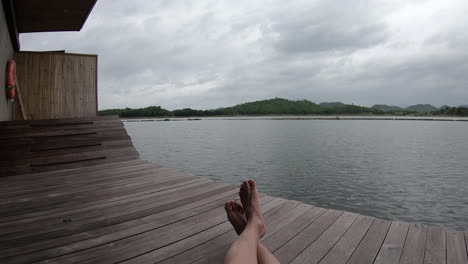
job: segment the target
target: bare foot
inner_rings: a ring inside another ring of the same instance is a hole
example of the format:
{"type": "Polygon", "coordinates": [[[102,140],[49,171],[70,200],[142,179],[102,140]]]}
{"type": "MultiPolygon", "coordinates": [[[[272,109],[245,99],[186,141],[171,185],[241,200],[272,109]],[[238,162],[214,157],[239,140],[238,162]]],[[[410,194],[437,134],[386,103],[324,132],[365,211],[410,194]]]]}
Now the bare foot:
{"type": "Polygon", "coordinates": [[[227,215],[228,219],[234,228],[238,235],[240,235],[245,228],[246,224],[247,226],[247,221],[245,213],[243,208],[242,205],[235,201],[229,201],[225,203],[225,208],[227,215]]]}
{"type": "Polygon", "coordinates": [[[244,181],[241,185],[239,194],[240,198],[242,204],[247,218],[247,222],[255,224],[259,232],[259,236],[261,237],[265,234],[266,230],[260,208],[258,194],[255,181],[250,180],[248,181],[244,181]]]}

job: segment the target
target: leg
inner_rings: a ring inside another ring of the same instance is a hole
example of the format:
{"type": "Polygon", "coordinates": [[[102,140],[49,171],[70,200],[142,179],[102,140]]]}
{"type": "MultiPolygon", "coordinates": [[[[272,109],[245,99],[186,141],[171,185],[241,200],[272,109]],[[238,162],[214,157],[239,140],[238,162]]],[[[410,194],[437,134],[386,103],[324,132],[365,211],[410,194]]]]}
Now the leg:
{"type": "MultiPolygon", "coordinates": [[[[233,226],[236,232],[241,236],[243,232],[247,225],[247,221],[246,214],[242,206],[238,203],[234,201],[229,201],[231,202],[226,202],[225,207],[227,214],[229,220],[233,226]]],[[[259,240],[258,240],[256,248],[257,262],[261,264],[271,264],[269,263],[279,264],[279,262],[272,254],[268,249],[263,246],[259,240]]],[[[241,187],[240,197],[241,195],[241,201],[248,202],[248,195],[245,195],[248,186],[244,182],[241,187]]],[[[256,192],[255,182],[252,181],[251,184],[249,181],[248,185],[252,185],[251,190],[256,192]]],[[[248,256],[249,260],[251,260],[252,256],[248,256]]],[[[258,195],[259,194],[255,194],[257,197],[256,199],[258,200],[258,195]]],[[[258,203],[258,211],[260,209],[258,203]]],[[[239,261],[245,261],[244,259],[239,261]]],[[[225,261],[225,263],[231,263],[225,261]]],[[[237,242],[236,241],[233,245],[237,242]]]]}
{"type": "Polygon", "coordinates": [[[280,264],[280,263],[276,257],[266,248],[265,248],[261,242],[260,241],[257,245],[257,255],[258,263],[261,264],[280,264]]]}

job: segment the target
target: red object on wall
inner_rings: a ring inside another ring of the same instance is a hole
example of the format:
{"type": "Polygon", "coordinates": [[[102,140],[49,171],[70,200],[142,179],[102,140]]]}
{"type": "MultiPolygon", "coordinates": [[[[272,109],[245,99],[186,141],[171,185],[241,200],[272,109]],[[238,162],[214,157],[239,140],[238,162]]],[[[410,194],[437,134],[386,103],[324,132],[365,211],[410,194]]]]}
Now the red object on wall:
{"type": "Polygon", "coordinates": [[[7,92],[7,97],[9,100],[13,100],[15,96],[16,92],[16,64],[14,60],[10,60],[7,66],[7,82],[6,86],[7,92]]]}

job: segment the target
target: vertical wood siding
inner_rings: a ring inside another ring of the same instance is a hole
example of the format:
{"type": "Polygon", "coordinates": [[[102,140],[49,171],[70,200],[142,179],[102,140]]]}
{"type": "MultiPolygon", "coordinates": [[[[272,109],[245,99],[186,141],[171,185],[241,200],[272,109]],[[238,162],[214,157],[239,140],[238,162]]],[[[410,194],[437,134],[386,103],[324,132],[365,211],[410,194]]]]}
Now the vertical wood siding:
{"type": "MultiPolygon", "coordinates": [[[[15,60],[17,64],[17,78],[27,118],[31,120],[92,117],[97,115],[97,55],[90,55],[44,52],[17,52],[15,55],[15,60]]],[[[22,120],[18,99],[14,101],[13,120],[22,120]]]]}

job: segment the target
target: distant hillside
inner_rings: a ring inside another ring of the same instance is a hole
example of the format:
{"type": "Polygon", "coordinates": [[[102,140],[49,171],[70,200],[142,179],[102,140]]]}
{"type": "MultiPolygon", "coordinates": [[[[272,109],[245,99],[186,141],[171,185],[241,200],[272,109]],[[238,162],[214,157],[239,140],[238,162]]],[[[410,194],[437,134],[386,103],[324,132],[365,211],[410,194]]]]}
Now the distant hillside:
{"type": "Polygon", "coordinates": [[[366,107],[354,105],[347,105],[339,102],[329,103],[325,103],[326,107],[319,105],[307,100],[291,100],[280,98],[275,98],[266,100],[251,102],[238,105],[231,107],[224,108],[213,110],[207,110],[212,115],[263,115],[288,114],[292,115],[313,114],[383,114],[384,112],[366,107]]]}
{"type": "Polygon", "coordinates": [[[440,109],[429,104],[416,104],[418,105],[413,105],[406,108],[407,110],[414,111],[420,113],[428,113],[439,110],[440,109]]]}
{"type": "Polygon", "coordinates": [[[344,107],[345,105],[344,103],[338,102],[323,102],[318,105],[324,108],[333,108],[344,107]]]}
{"type": "Polygon", "coordinates": [[[246,103],[220,109],[208,110],[214,114],[229,115],[263,115],[286,114],[318,114],[323,112],[323,108],[316,104],[307,100],[299,100],[295,101],[281,98],[275,98],[271,99],[246,103]]]}
{"type": "Polygon", "coordinates": [[[121,117],[145,117],[166,116],[171,116],[172,112],[169,111],[160,107],[161,106],[150,106],[150,107],[135,109],[128,108],[120,109],[114,109],[100,110],[99,112],[99,116],[118,115],[121,117]]]}
{"type": "Polygon", "coordinates": [[[207,110],[199,110],[187,108],[179,109],[173,111],[169,111],[158,106],[154,106],[137,109],[126,108],[122,109],[111,109],[99,111],[99,115],[118,115],[121,117],[162,117],[173,116],[180,117],[203,116],[224,116],[247,115],[294,115],[317,114],[384,114],[384,112],[376,109],[354,105],[349,105],[341,103],[326,103],[327,107],[323,107],[313,102],[306,100],[291,100],[280,98],[269,99],[245,103],[229,107],[207,110]]]}
{"type": "Polygon", "coordinates": [[[370,107],[373,109],[380,110],[386,112],[393,112],[404,111],[404,109],[400,107],[396,106],[391,106],[383,104],[377,104],[370,107]]]}
{"type": "Polygon", "coordinates": [[[355,114],[353,115],[362,114],[376,114],[381,115],[386,113],[383,111],[366,107],[355,105],[351,105],[345,104],[345,105],[341,107],[331,108],[326,108],[324,112],[326,114],[355,114]]]}
{"type": "Polygon", "coordinates": [[[464,105],[460,105],[459,107],[468,108],[468,104],[464,105]]]}
{"type": "Polygon", "coordinates": [[[437,111],[432,112],[433,115],[437,115],[454,116],[468,116],[468,107],[448,107],[440,109],[437,111]]]}
{"type": "Polygon", "coordinates": [[[448,105],[444,105],[439,108],[440,109],[450,108],[450,106],[448,105]]]}

